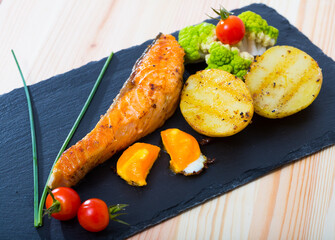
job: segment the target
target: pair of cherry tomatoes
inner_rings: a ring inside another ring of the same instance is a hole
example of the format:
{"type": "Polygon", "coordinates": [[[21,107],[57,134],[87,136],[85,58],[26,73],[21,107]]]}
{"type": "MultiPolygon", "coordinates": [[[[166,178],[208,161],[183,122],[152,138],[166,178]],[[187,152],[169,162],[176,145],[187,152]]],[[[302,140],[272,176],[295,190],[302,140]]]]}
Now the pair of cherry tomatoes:
{"type": "Polygon", "coordinates": [[[56,219],[63,221],[73,219],[76,215],[79,222],[82,227],[88,231],[94,232],[98,232],[104,230],[108,226],[110,219],[120,222],[125,223],[115,218],[119,214],[115,215],[110,214],[118,211],[123,210],[126,205],[121,205],[111,206],[109,211],[109,209],[104,201],[100,199],[94,198],[87,200],[81,204],[80,198],[77,192],[70,188],[66,187],[60,187],[53,190],[52,193],[47,196],[46,203],[47,213],[56,219]]]}

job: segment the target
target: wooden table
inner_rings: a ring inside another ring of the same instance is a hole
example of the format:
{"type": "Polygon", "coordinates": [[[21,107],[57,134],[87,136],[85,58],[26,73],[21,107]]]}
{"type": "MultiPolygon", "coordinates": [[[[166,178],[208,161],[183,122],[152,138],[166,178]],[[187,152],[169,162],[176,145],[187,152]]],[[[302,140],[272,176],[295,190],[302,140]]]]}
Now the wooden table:
{"type": "MultiPolygon", "coordinates": [[[[9,49],[14,49],[19,60],[28,84],[33,84],[45,79],[107,56],[111,52],[139,44],[153,37],[159,32],[170,33],[189,25],[198,23],[207,18],[206,14],[211,14],[210,7],[218,8],[221,3],[229,10],[251,4],[253,1],[233,0],[218,1],[210,0],[110,0],[92,1],[86,0],[78,1],[61,0],[55,1],[47,0],[0,0],[0,95],[23,86],[9,49]]],[[[216,198],[132,237],[132,239],[293,239],[335,239],[335,147],[330,147],[320,152],[281,169],[224,195],[216,198]]],[[[334,59],[335,55],[335,0],[306,0],[286,1],[264,0],[257,2],[262,2],[274,8],[307,36],[328,55],[334,59]]]]}

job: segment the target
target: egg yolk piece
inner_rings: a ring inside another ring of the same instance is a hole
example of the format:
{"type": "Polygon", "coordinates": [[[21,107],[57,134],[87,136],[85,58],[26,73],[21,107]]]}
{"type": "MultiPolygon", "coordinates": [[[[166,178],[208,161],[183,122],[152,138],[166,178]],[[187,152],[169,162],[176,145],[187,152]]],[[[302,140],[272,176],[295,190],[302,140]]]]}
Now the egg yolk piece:
{"type": "Polygon", "coordinates": [[[202,155],[200,149],[199,145],[197,141],[193,136],[178,129],[174,128],[172,129],[168,129],[161,132],[162,141],[165,148],[171,158],[170,164],[170,168],[176,173],[183,173],[188,175],[194,173],[198,172],[204,167],[198,168],[194,168],[195,170],[193,172],[185,171],[192,163],[200,159],[204,159],[203,164],[207,158],[202,155]]]}
{"type": "Polygon", "coordinates": [[[150,144],[144,143],[135,143],[124,151],[117,163],[117,174],[123,179],[128,182],[128,184],[136,186],[143,186],[147,185],[146,178],[150,171],[160,152],[160,148],[156,146],[150,144]]]}

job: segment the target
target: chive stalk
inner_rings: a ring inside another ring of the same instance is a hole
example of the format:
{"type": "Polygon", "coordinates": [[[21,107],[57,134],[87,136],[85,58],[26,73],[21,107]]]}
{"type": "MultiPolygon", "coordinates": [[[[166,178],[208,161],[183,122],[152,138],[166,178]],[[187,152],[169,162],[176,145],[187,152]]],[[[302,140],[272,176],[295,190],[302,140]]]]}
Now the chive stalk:
{"type": "Polygon", "coordinates": [[[35,131],[33,114],[30,96],[28,88],[26,84],[26,82],[17,59],[13,50],[11,50],[13,56],[19,71],[23,83],[27,101],[29,114],[30,125],[31,135],[32,145],[33,165],[33,171],[34,191],[34,225],[38,224],[37,223],[38,215],[38,195],[39,197],[38,190],[38,166],[37,157],[36,138],[35,131]]]}
{"type": "Polygon", "coordinates": [[[28,88],[27,87],[21,70],[13,50],[12,52],[24,84],[26,94],[28,103],[29,113],[31,129],[33,152],[34,179],[34,226],[38,227],[42,226],[43,222],[43,211],[46,198],[49,189],[47,185],[53,170],[54,165],[55,165],[59,158],[66,148],[73,135],[77,128],[89,105],[105,73],[112,58],[114,53],[112,52],[107,59],[93,87],[81,111],[74,124],[57,155],[50,172],[41,197],[40,201],[38,206],[38,166],[37,161],[36,140],[34,127],[34,123],[31,104],[28,88]]]}
{"type": "Polygon", "coordinates": [[[113,54],[113,52],[112,52],[106,61],[94,85],[82,109],[73,126],[65,140],[60,150],[57,155],[55,160],[53,164],[43,191],[42,194],[39,205],[38,214],[38,219],[35,225],[33,226],[38,227],[39,227],[43,225],[43,211],[46,198],[48,191],[48,185],[47,185],[51,176],[53,169],[56,163],[66,148],[73,135],[77,128],[89,105],[105,73],[112,58],[113,54]]]}

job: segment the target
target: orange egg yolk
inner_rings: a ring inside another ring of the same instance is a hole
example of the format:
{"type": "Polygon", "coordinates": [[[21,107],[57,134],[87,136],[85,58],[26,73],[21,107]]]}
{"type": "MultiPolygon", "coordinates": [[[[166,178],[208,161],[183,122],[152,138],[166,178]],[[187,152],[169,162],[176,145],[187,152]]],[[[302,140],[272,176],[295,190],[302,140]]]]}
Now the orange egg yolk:
{"type": "Polygon", "coordinates": [[[178,129],[168,129],[161,132],[161,135],[164,146],[171,158],[170,165],[171,169],[176,173],[182,172],[188,165],[196,160],[200,157],[201,153],[199,145],[197,141],[193,136],[178,129]]]}
{"type": "Polygon", "coordinates": [[[146,178],[151,168],[159,155],[160,149],[159,147],[150,144],[144,143],[136,143],[131,146],[123,152],[117,163],[117,174],[123,179],[129,183],[130,185],[141,186],[147,185],[146,178]]]}

